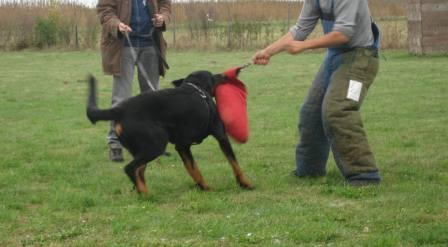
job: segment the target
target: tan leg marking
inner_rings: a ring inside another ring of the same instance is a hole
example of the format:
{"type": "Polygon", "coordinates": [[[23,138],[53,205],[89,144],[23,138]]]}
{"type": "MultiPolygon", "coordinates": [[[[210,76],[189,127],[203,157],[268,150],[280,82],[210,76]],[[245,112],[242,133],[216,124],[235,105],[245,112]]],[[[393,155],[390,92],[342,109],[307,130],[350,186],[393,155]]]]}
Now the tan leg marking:
{"type": "Polygon", "coordinates": [[[145,165],[143,165],[139,167],[135,170],[136,185],[137,191],[140,193],[147,194],[148,192],[148,190],[145,183],[144,178],[145,165]]]}
{"type": "Polygon", "coordinates": [[[181,154],[182,159],[184,162],[184,166],[189,174],[197,185],[203,190],[210,190],[210,188],[205,181],[202,176],[200,172],[199,168],[195,162],[194,163],[189,160],[184,154],[181,154]]]}
{"type": "Polygon", "coordinates": [[[144,175],[146,167],[146,165],[144,165],[142,166],[138,168],[137,167],[137,172],[142,182],[146,185],[145,177],[144,175]]]}
{"type": "Polygon", "coordinates": [[[114,129],[117,136],[121,136],[123,132],[123,128],[121,124],[120,123],[116,123],[114,126],[114,129]]]}
{"type": "Polygon", "coordinates": [[[227,157],[228,160],[232,168],[234,174],[239,185],[244,188],[248,189],[252,189],[253,187],[250,182],[246,179],[237,161],[229,157],[227,157]]]}

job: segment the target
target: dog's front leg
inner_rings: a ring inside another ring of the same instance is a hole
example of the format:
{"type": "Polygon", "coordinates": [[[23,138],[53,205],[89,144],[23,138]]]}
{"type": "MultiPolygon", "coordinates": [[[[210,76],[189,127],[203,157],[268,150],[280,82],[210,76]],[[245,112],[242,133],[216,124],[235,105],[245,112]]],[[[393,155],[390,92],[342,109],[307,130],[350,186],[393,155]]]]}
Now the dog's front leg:
{"type": "Polygon", "coordinates": [[[240,187],[247,189],[253,189],[253,187],[250,182],[246,179],[237,161],[234,153],[230,143],[228,139],[218,139],[218,140],[220,147],[227,159],[232,168],[233,172],[240,187]]]}
{"type": "Polygon", "coordinates": [[[205,181],[202,176],[200,172],[199,168],[193,158],[190,148],[190,146],[182,146],[176,145],[176,149],[183,161],[184,165],[184,166],[189,174],[200,189],[205,190],[209,190],[210,188],[205,181]]]}

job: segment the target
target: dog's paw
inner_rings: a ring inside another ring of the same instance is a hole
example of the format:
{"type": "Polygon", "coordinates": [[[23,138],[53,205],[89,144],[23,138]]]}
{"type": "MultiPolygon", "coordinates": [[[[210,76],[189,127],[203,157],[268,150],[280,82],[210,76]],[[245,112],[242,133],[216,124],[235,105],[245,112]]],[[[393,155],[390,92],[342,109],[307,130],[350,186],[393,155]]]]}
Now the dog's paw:
{"type": "Polygon", "coordinates": [[[204,184],[196,184],[196,186],[200,189],[204,191],[210,191],[211,189],[208,185],[203,183],[204,184]]]}
{"type": "Polygon", "coordinates": [[[244,181],[244,182],[239,181],[239,186],[244,189],[248,190],[252,190],[254,189],[254,185],[253,187],[249,182],[244,181]]]}

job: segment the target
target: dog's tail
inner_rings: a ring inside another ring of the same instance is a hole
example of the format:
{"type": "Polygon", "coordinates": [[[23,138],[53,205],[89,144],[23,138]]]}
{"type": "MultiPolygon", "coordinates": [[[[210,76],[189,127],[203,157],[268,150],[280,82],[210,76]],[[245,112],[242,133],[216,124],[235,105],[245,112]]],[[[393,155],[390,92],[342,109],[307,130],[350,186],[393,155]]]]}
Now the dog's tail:
{"type": "Polygon", "coordinates": [[[90,121],[90,122],[94,124],[98,121],[105,120],[118,120],[120,115],[118,110],[117,108],[103,109],[105,110],[99,109],[98,110],[97,103],[97,93],[96,80],[94,76],[90,74],[87,79],[89,85],[88,86],[88,93],[87,112],[87,117],[90,121]]]}

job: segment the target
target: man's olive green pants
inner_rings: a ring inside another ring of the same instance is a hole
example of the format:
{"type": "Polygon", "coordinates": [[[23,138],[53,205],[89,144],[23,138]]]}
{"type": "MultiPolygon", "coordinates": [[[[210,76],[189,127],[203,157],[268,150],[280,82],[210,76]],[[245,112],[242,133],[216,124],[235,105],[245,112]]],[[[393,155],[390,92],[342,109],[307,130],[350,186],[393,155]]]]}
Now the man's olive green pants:
{"type": "Polygon", "coordinates": [[[369,88],[374,80],[379,68],[378,53],[375,48],[356,48],[352,49],[329,49],[325,60],[314,80],[306,99],[301,109],[299,124],[300,140],[296,149],[296,176],[322,176],[326,174],[326,164],[331,149],[338,167],[347,180],[380,180],[377,166],[366,136],[361,118],[360,109],[369,88]]]}

